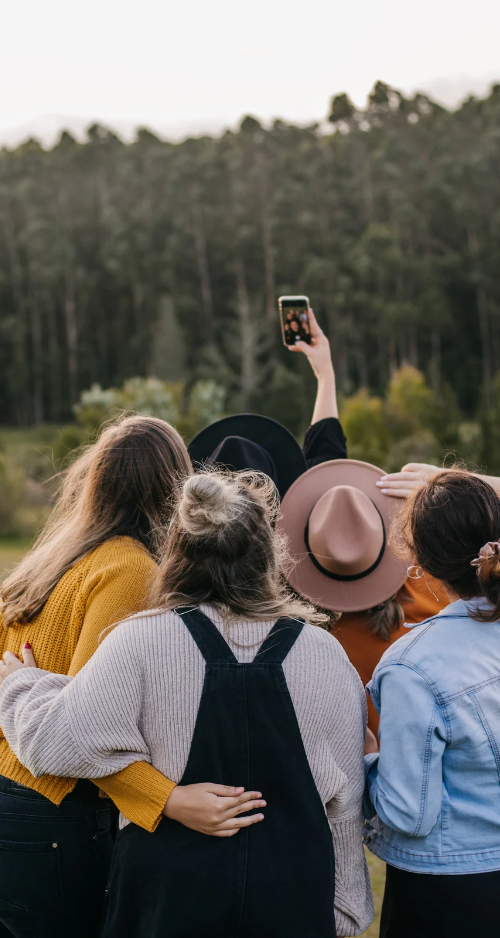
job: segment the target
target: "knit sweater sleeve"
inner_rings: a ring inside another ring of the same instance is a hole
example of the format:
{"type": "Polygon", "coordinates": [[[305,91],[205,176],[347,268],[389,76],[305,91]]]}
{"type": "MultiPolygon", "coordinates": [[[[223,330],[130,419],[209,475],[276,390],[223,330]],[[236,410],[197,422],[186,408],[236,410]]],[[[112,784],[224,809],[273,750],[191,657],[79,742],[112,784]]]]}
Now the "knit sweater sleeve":
{"type": "MultiPolygon", "coordinates": [[[[85,605],[82,626],[69,670],[71,676],[76,675],[92,656],[98,647],[101,635],[122,619],[147,608],[149,586],[156,569],[154,561],[140,545],[133,542],[120,540],[108,542],[96,551],[82,587],[85,605]]],[[[160,821],[163,809],[175,785],[146,761],[137,761],[118,772],[99,780],[99,786],[113,801],[127,819],[149,831],[153,831],[160,821]]]]}
{"type": "Polygon", "coordinates": [[[150,754],[140,730],[144,683],[141,651],[134,641],[134,631],[130,623],[124,623],[110,634],[84,668],[73,678],[32,668],[15,671],[0,686],[0,721],[9,744],[19,759],[35,777],[47,774],[69,777],[102,779],[138,761],[150,761],[150,754]]]}
{"type": "Polygon", "coordinates": [[[343,652],[342,660],[337,662],[336,682],[341,693],[336,695],[336,704],[329,716],[329,736],[338,771],[335,794],[326,807],[333,837],[336,873],[335,892],[335,911],[337,936],[355,936],[365,931],[373,917],[373,902],[370,880],[362,843],[363,821],[362,802],[364,787],[364,773],[363,752],[367,718],[365,692],[357,674],[343,652]]]}

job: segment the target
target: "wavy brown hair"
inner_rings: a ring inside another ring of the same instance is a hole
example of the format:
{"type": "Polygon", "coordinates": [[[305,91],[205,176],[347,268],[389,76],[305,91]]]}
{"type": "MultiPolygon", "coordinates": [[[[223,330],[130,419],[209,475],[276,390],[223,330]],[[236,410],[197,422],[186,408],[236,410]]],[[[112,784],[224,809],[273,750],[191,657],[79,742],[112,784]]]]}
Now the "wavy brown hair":
{"type": "Polygon", "coordinates": [[[129,536],[140,542],[155,555],[157,533],[170,518],[170,498],[177,484],[192,472],[189,455],[181,437],[174,427],[162,420],[145,416],[120,417],[104,428],[97,440],[80,455],[65,474],[58,499],[46,526],[30,551],[3,584],[0,593],[0,612],[4,626],[29,622],[39,613],[62,576],[84,556],[109,539],[120,536],[129,536]]]}
{"type": "Polygon", "coordinates": [[[420,567],[440,581],[462,599],[486,598],[491,605],[491,609],[475,612],[472,618],[487,622],[500,620],[500,555],[494,553],[477,567],[471,565],[485,544],[498,541],[500,537],[500,497],[489,484],[465,470],[455,469],[442,471],[430,478],[414,495],[403,509],[401,517],[395,520],[395,530],[401,534],[406,548],[420,567]]]}
{"type": "Polygon", "coordinates": [[[273,526],[279,503],[276,488],[268,476],[255,472],[228,473],[213,470],[188,477],[180,491],[168,530],[152,599],[157,607],[170,610],[178,606],[206,603],[215,605],[226,617],[253,620],[273,619],[283,616],[300,617],[312,624],[322,625],[328,621],[328,617],[294,595],[287,585],[281,570],[286,560],[286,543],[273,526]]]}
{"type": "Polygon", "coordinates": [[[369,619],[372,633],[386,641],[390,640],[392,633],[404,624],[404,612],[401,602],[404,594],[400,591],[397,595],[392,597],[379,605],[368,610],[366,613],[369,619]]]}

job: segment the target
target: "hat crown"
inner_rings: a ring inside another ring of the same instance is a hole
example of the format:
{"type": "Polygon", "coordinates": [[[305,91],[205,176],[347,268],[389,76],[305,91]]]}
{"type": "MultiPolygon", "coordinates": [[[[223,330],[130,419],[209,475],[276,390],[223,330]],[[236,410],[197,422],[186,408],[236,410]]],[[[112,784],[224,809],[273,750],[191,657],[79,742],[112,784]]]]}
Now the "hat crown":
{"type": "Polygon", "coordinates": [[[377,561],[384,547],[385,533],[382,517],[372,500],[361,490],[348,485],[340,485],[329,489],[316,501],[309,518],[308,533],[309,546],[312,554],[324,569],[338,576],[357,576],[369,570],[377,561]]]}

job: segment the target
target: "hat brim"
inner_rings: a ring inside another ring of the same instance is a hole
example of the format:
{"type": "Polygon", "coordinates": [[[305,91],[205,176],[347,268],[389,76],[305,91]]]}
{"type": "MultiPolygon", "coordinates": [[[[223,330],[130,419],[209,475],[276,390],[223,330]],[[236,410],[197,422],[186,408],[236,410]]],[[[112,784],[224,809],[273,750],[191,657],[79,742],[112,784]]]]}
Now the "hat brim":
{"type": "Polygon", "coordinates": [[[289,549],[294,565],[288,576],[289,583],[297,592],[315,604],[324,608],[341,612],[363,611],[378,605],[396,594],[406,580],[406,566],[394,557],[387,546],[380,562],[373,572],[367,576],[354,581],[342,581],[331,579],[314,565],[305,543],[305,530],[311,512],[318,499],[333,486],[350,485],[365,493],[379,509],[388,536],[391,523],[398,509],[396,500],[384,495],[375,484],[384,472],[371,464],[347,459],[327,462],[316,466],[304,473],[289,489],[282,503],[276,528],[287,536],[289,549]]]}
{"type": "Polygon", "coordinates": [[[247,414],[239,414],[223,418],[210,425],[197,434],[188,446],[189,453],[193,463],[206,463],[219,444],[228,436],[237,436],[244,437],[265,448],[271,456],[275,464],[278,479],[277,488],[282,498],[295,480],[307,470],[307,464],[302,449],[296,439],[288,429],[275,420],[261,415],[247,414]]]}

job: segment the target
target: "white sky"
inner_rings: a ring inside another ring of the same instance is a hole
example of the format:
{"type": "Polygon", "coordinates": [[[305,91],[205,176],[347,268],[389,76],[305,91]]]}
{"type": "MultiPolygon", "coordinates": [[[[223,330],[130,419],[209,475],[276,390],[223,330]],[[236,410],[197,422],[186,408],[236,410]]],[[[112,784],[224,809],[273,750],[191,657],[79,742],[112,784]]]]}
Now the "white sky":
{"type": "Polygon", "coordinates": [[[296,120],[323,119],[331,95],[345,90],[361,105],[375,80],[381,79],[406,91],[424,87],[455,101],[469,90],[483,91],[489,81],[500,77],[500,2],[494,0],[334,0],[96,0],[16,0],[3,4],[0,37],[0,128],[14,127],[44,115],[58,114],[168,126],[178,122],[231,123],[247,112],[265,119],[277,116],[296,120]]]}

